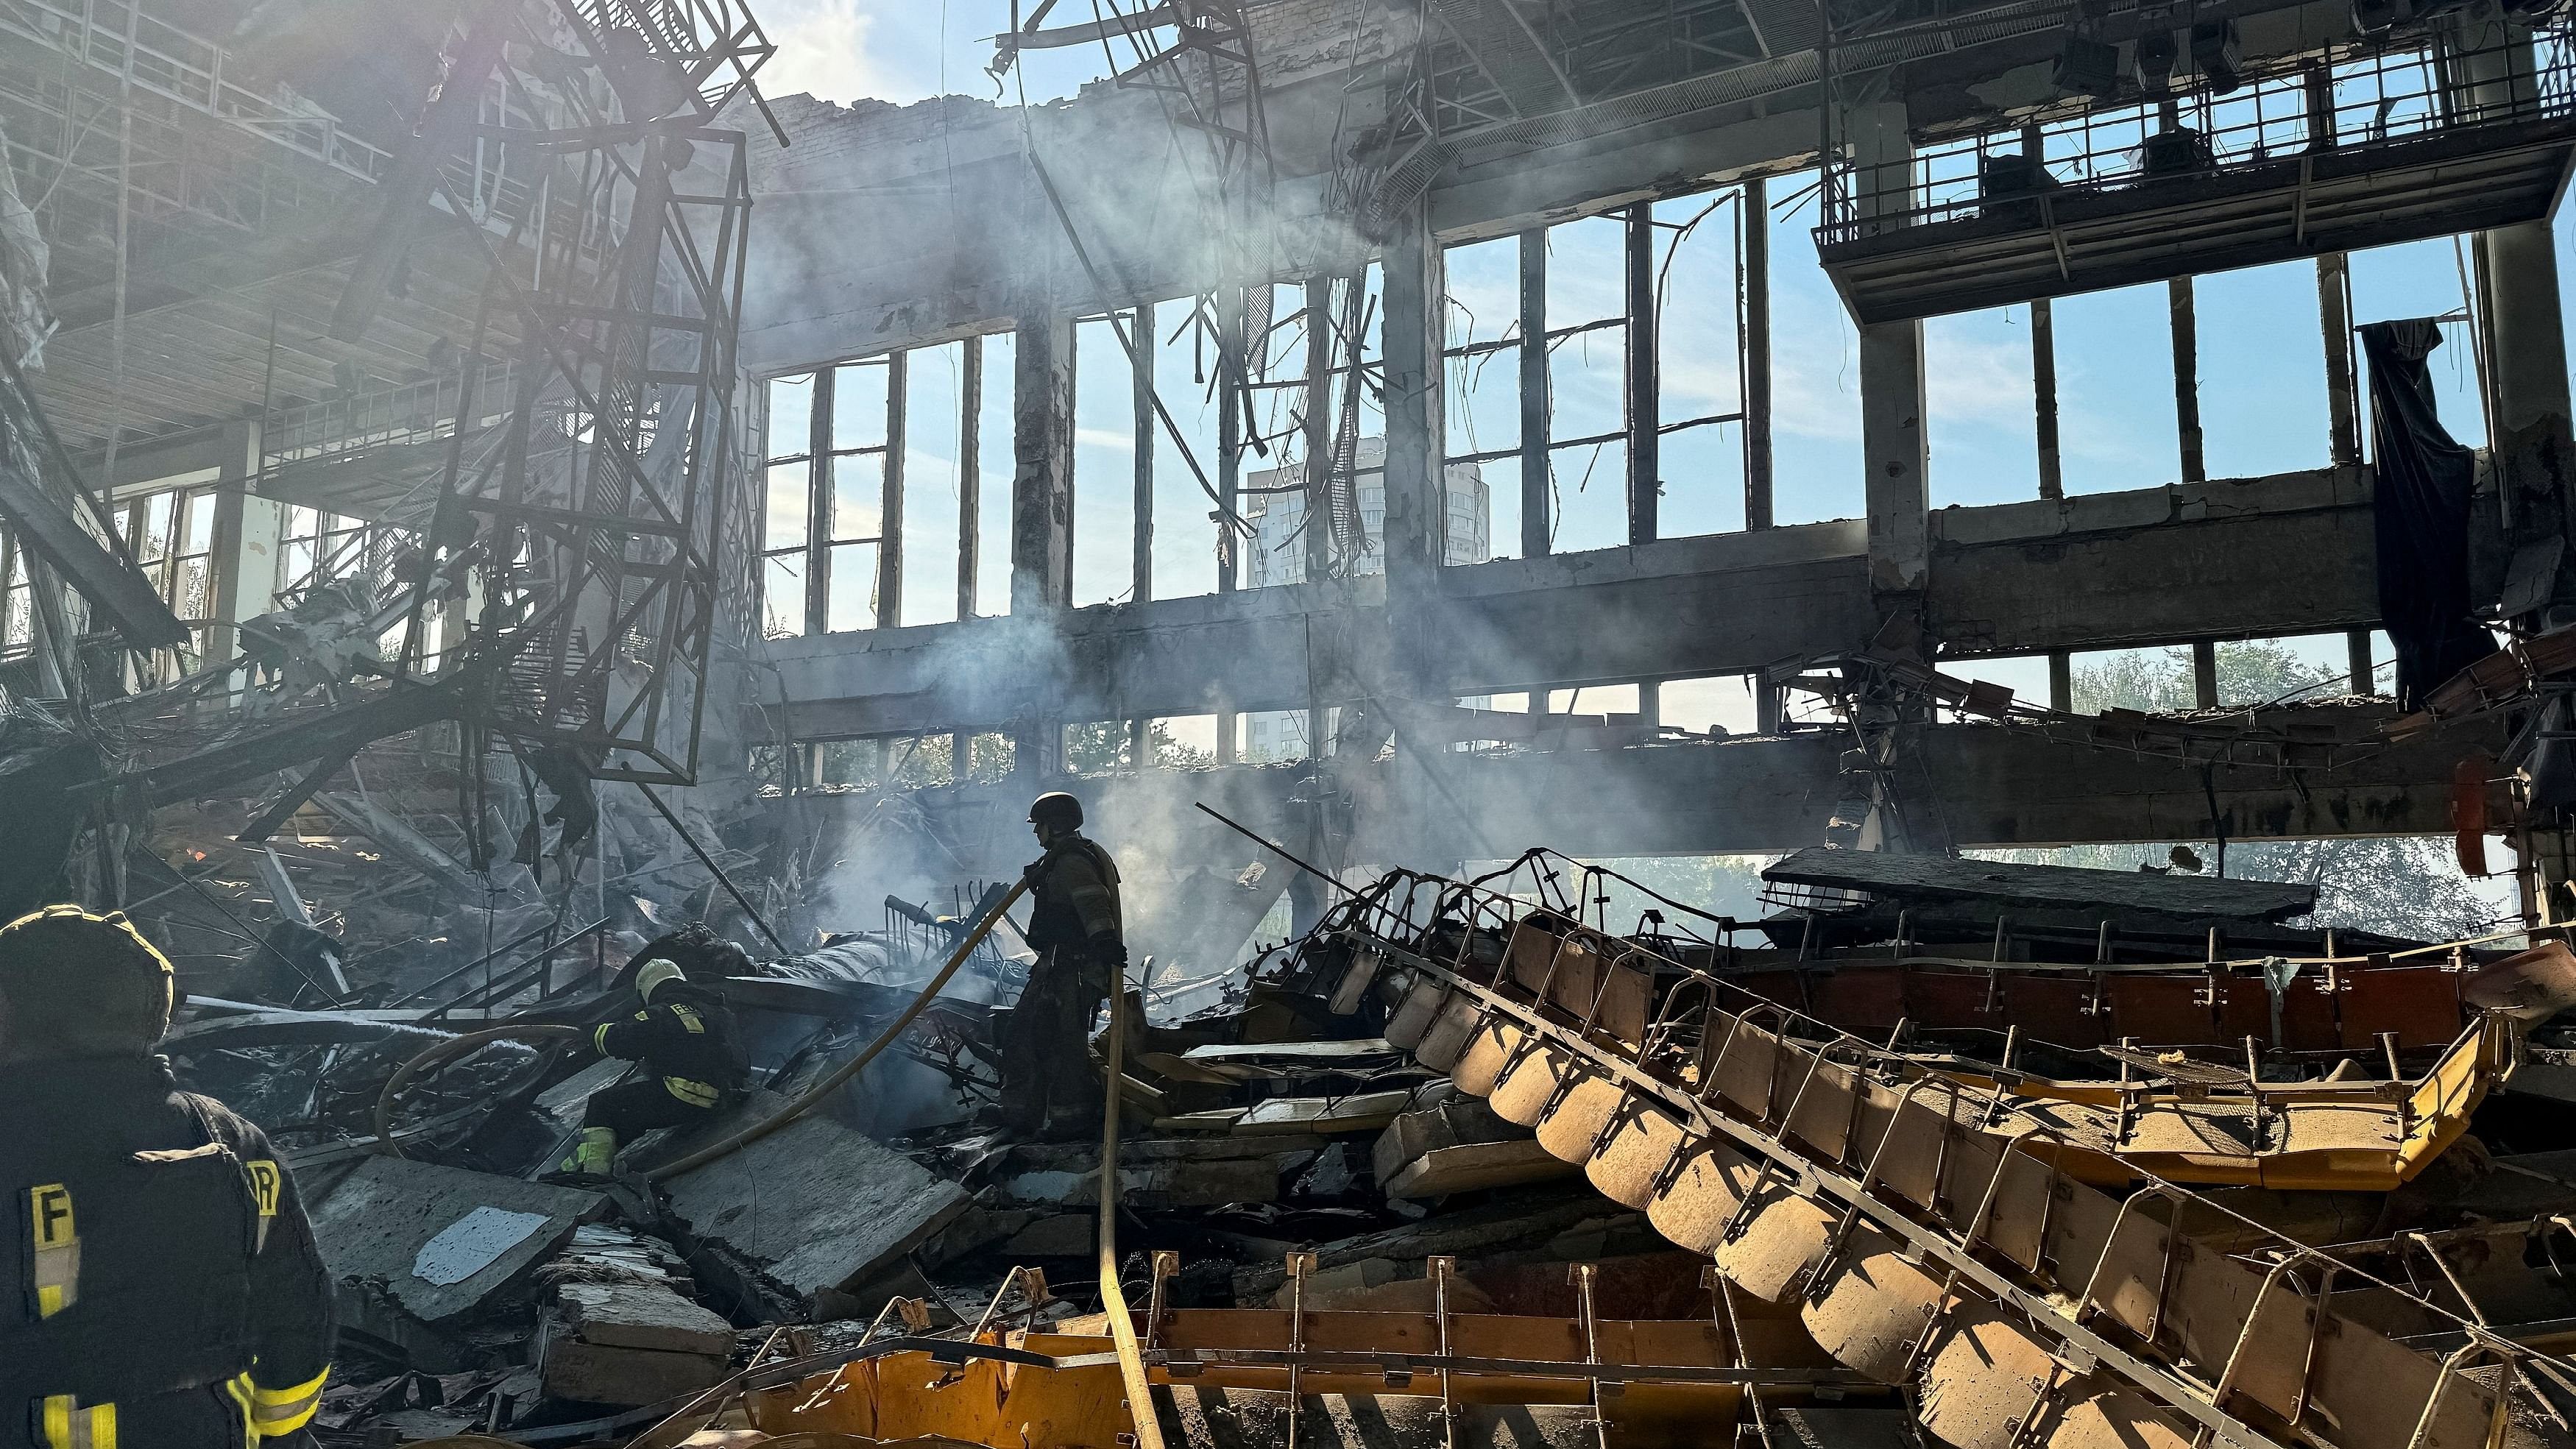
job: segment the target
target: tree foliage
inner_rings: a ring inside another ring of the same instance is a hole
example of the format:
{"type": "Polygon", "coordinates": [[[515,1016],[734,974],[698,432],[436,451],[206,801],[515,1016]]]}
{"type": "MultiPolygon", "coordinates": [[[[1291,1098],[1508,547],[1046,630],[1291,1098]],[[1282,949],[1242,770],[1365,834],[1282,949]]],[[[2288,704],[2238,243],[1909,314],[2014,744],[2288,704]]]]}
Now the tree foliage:
{"type": "MultiPolygon", "coordinates": [[[[2472,881],[2459,871],[2447,840],[2419,836],[2230,842],[2225,854],[2226,874],[2233,878],[2305,883],[2318,888],[2318,904],[2310,923],[2436,941],[2476,933],[2512,910],[2512,889],[2507,880],[2472,881]]],[[[2190,649],[2124,651],[2072,671],[2073,708],[2087,714],[2114,707],[2166,713],[2193,708],[2195,696],[2190,649]]],[[[2231,705],[2268,703],[2317,691],[2342,679],[2342,671],[2304,661],[2276,641],[2225,642],[2216,647],[2219,699],[2231,705]]],[[[2219,859],[2214,838],[2186,842],[1974,852],[1984,858],[2126,870],[2166,864],[2171,844],[2187,844],[2214,870],[2219,859]]]]}

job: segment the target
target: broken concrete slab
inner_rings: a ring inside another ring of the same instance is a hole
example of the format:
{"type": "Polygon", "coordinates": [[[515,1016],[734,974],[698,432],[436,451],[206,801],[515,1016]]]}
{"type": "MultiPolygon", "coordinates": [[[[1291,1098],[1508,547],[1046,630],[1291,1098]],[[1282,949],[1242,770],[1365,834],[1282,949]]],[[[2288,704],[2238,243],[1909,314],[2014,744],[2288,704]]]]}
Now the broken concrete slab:
{"type": "Polygon", "coordinates": [[[583,1341],[597,1346],[725,1356],[733,1349],[733,1330],[726,1320],[663,1285],[634,1282],[603,1283],[567,1282],[558,1287],[557,1302],[569,1330],[583,1341]]]}
{"type": "MultiPolygon", "coordinates": [[[[811,1308],[818,1294],[877,1275],[965,1211],[972,1198],[957,1184],[935,1176],[909,1159],[825,1117],[810,1115],[734,1152],[667,1181],[671,1211],[700,1243],[724,1248],[771,1293],[811,1308]]],[[[778,1111],[786,1100],[770,1092],[755,1092],[711,1121],[662,1145],[653,1156],[667,1161],[732,1135],[778,1111]]]]}
{"type": "Polygon", "coordinates": [[[1080,1258],[1092,1256],[1096,1250],[1097,1222],[1095,1213],[1060,1213],[1036,1218],[1000,1246],[999,1255],[1014,1262],[1035,1258],[1080,1258]]]}
{"type": "Polygon", "coordinates": [[[727,1357],[596,1345],[567,1335],[549,1338],[542,1354],[542,1379],[546,1393],[553,1398],[618,1407],[633,1407],[660,1402],[709,1387],[724,1377],[727,1357]]]}
{"type": "Polygon", "coordinates": [[[601,1194],[383,1156],[362,1162],[310,1209],[316,1241],[335,1282],[376,1281],[403,1311],[431,1326],[448,1323],[476,1310],[566,1243],[578,1224],[604,1212],[608,1200],[601,1194]]]}
{"type": "Polygon", "coordinates": [[[1414,1095],[1410,1090],[1391,1090],[1338,1096],[1273,1098],[1251,1106],[1231,1128],[1236,1134],[1248,1136],[1287,1133],[1341,1134],[1381,1131],[1408,1107],[1414,1095]]]}
{"type": "MultiPolygon", "coordinates": [[[[1263,1156],[1187,1162],[1120,1163],[1119,1200],[1128,1207],[1159,1209],[1275,1202],[1285,1158],[1263,1156]]],[[[1098,1171],[1042,1168],[998,1179],[994,1188],[1003,1199],[1017,1203],[1066,1205],[1098,1203],[1098,1171]]]]}
{"type": "Polygon", "coordinates": [[[545,1393],[554,1398],[619,1406],[653,1403],[710,1385],[723,1375],[736,1344],[730,1323],[684,1295],[687,1267],[659,1241],[617,1228],[589,1224],[577,1229],[570,1247],[539,1271],[555,1292],[538,1343],[537,1360],[545,1393]]]}
{"type": "MultiPolygon", "coordinates": [[[[1283,1134],[1248,1138],[1210,1136],[1172,1139],[1140,1139],[1121,1143],[1119,1199],[1130,1207],[1161,1209],[1276,1201],[1282,1175],[1302,1166],[1329,1142],[1320,1136],[1283,1134]]],[[[1084,1144],[1023,1144],[1010,1149],[994,1178],[998,1200],[1040,1206],[1096,1205],[1098,1149],[1084,1144]]]]}
{"type": "Polygon", "coordinates": [[[1393,1117],[1372,1151],[1372,1166],[1379,1185],[1392,1197],[1418,1200],[1445,1196],[1452,1193],[1543,1181],[1569,1175],[1577,1169],[1550,1154],[1526,1128],[1501,1118],[1480,1098],[1455,1097],[1393,1117]]]}

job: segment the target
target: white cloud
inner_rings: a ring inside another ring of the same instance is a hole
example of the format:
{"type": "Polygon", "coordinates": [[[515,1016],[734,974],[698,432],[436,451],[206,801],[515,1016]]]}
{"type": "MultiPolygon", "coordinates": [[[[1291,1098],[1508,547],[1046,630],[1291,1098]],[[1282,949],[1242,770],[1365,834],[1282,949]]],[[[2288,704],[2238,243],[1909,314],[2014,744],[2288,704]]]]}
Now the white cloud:
{"type": "Polygon", "coordinates": [[[2026,423],[2033,415],[2034,395],[2028,342],[1933,333],[1927,328],[1925,371],[1927,402],[1934,416],[1955,423],[2026,423]]]}
{"type": "Polygon", "coordinates": [[[862,12],[862,0],[781,0],[763,11],[763,28],[778,50],[756,77],[764,94],[778,96],[806,93],[823,100],[845,103],[864,97],[909,100],[875,62],[869,42],[878,17],[862,12]]]}

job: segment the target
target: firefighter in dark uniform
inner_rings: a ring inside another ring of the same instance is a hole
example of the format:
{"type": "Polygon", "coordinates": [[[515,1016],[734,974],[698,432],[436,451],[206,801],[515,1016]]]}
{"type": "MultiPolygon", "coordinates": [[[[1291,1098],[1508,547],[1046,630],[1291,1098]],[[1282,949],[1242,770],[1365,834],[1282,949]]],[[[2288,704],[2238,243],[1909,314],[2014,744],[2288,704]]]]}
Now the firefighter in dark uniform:
{"type": "Polygon", "coordinates": [[[651,959],[639,969],[635,979],[640,1009],[595,1028],[591,1043],[602,1056],[640,1062],[646,1075],[599,1091],[587,1100],[582,1139],[566,1169],[601,1177],[609,1174],[618,1146],[656,1128],[684,1125],[702,1120],[747,1082],[748,1060],[733,1013],[717,991],[688,982],[681,967],[668,959],[651,959]]]}
{"type": "Polygon", "coordinates": [[[0,1255],[0,1445],[58,1449],[231,1449],[298,1432],[318,1407],[334,1333],[331,1285],[291,1178],[262,1130],[211,1099],[178,1090],[167,1063],[150,1050],[166,1031],[174,999],[170,963],[120,916],[97,916],[69,905],[44,908],[0,927],[0,1181],[13,1245],[0,1255]]]}
{"type": "Polygon", "coordinates": [[[1028,818],[1046,854],[1029,868],[1033,905],[1026,940],[1039,957],[1005,1027],[1000,1121],[1007,1130],[1033,1136],[1078,1134],[1095,1121],[1102,1105],[1099,1084],[1087,1060],[1088,1037],[1100,1004],[1129,958],[1124,940],[1117,866],[1104,848],[1080,834],[1084,819],[1081,805],[1071,794],[1051,792],[1035,800],[1028,818]]]}

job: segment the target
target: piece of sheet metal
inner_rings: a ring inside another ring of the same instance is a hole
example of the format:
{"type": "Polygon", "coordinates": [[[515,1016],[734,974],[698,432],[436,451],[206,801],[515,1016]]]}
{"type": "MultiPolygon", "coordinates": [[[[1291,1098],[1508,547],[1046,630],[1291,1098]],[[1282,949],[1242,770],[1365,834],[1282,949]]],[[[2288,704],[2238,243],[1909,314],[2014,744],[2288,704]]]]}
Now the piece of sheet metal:
{"type": "Polygon", "coordinates": [[[477,1207],[437,1233],[417,1251],[412,1269],[413,1275],[440,1287],[462,1283],[490,1265],[545,1226],[549,1220],[545,1215],[511,1211],[486,1205],[477,1207]]]}

